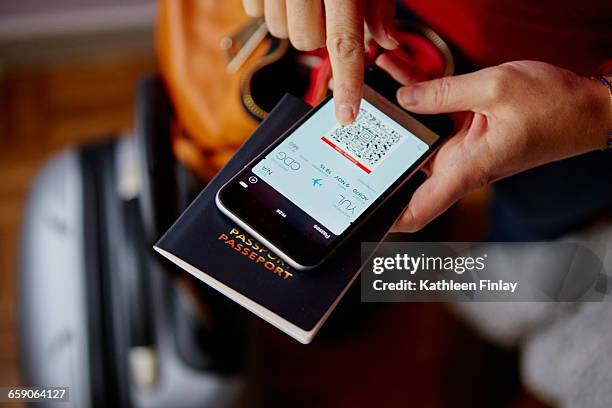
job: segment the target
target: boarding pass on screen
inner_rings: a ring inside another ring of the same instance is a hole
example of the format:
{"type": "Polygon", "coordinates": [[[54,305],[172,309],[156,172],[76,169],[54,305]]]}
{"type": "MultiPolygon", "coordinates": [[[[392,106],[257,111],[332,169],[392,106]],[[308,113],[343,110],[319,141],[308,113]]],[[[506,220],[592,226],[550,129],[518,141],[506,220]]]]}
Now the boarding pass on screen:
{"type": "Polygon", "coordinates": [[[352,156],[364,166],[371,171],[386,159],[384,158],[388,155],[403,142],[404,136],[383,123],[368,110],[361,108],[355,121],[351,124],[335,128],[329,135],[330,140],[339,148],[343,150],[352,156]]]}

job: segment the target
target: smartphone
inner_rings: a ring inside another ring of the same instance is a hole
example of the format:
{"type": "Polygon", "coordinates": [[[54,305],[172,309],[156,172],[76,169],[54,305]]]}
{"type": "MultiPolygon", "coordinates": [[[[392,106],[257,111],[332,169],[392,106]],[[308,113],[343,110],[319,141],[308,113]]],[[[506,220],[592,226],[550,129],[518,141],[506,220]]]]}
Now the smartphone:
{"type": "Polygon", "coordinates": [[[336,121],[333,97],[328,97],[224,185],[215,196],[218,209],[297,270],[307,270],[320,264],[366,221],[368,217],[426,162],[452,130],[452,125],[446,117],[427,117],[420,120],[366,85],[359,113],[352,124],[343,126],[336,121]]]}

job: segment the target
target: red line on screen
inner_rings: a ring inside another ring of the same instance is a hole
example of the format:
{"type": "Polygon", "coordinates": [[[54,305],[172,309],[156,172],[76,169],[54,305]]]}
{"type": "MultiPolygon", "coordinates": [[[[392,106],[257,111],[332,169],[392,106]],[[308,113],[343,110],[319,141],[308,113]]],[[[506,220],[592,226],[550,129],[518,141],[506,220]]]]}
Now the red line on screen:
{"type": "Polygon", "coordinates": [[[367,168],[346,152],[329,140],[324,136],[320,139],[322,140],[343,156],[349,160],[360,168],[368,174],[370,174],[371,170],[367,168]]]}

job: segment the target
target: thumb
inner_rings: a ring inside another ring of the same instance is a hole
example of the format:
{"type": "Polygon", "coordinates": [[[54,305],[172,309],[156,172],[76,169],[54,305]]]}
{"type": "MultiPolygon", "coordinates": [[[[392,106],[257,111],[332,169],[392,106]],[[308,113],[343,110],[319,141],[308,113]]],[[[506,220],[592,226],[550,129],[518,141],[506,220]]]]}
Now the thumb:
{"type": "Polygon", "coordinates": [[[444,212],[467,193],[480,187],[487,184],[487,178],[478,176],[479,173],[474,171],[468,166],[464,166],[454,172],[434,172],[414,193],[408,205],[393,227],[393,231],[404,232],[415,232],[421,229],[444,212]]]}
{"type": "Polygon", "coordinates": [[[397,93],[397,98],[400,105],[406,109],[417,113],[432,114],[465,111],[473,111],[477,112],[488,103],[488,92],[486,92],[486,72],[485,70],[457,76],[444,77],[437,79],[426,81],[400,88],[397,93]]]}
{"type": "Polygon", "coordinates": [[[395,36],[394,29],[395,0],[375,0],[366,1],[366,8],[365,19],[369,30],[376,42],[386,49],[391,50],[397,48],[399,44],[395,36]]]}

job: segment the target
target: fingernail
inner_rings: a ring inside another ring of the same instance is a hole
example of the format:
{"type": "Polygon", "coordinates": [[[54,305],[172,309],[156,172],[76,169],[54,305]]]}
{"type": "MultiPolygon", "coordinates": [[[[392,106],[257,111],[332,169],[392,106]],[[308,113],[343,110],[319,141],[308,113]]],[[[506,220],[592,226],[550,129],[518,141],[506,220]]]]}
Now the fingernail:
{"type": "Polygon", "coordinates": [[[344,125],[352,123],[355,117],[354,110],[352,106],[348,104],[342,104],[338,106],[337,113],[337,117],[339,122],[344,125]]]}
{"type": "Polygon", "coordinates": [[[417,104],[423,89],[418,85],[411,85],[413,86],[403,87],[398,90],[397,97],[399,102],[403,105],[413,106],[417,104]]]}
{"type": "Polygon", "coordinates": [[[392,46],[390,49],[394,49],[398,47],[399,45],[399,43],[397,39],[391,34],[387,32],[386,34],[389,41],[392,46]]]}

